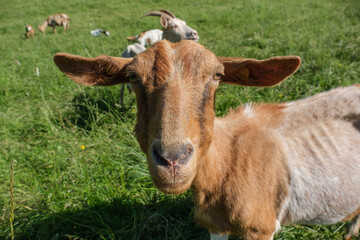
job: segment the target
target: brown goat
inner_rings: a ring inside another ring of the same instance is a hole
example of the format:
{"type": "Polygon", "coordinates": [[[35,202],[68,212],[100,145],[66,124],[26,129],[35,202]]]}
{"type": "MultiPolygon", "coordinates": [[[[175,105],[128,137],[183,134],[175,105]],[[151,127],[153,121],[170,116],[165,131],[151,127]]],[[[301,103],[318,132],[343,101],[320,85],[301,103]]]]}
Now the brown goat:
{"type": "Polygon", "coordinates": [[[340,88],[299,101],[280,104],[257,104],[241,107],[222,118],[216,118],[214,109],[215,91],[220,83],[248,86],[272,86],[281,82],[297,70],[300,64],[300,58],[295,56],[276,57],[261,61],[257,60],[231,57],[217,57],[210,51],[193,41],[182,41],[176,44],[165,41],[160,41],[133,59],[104,56],[89,58],[61,53],[55,55],[54,60],[59,69],[79,84],[103,86],[131,83],[136,95],[138,111],[135,130],[141,149],[147,156],[149,171],[155,185],[165,193],[180,194],[192,186],[195,205],[195,218],[200,225],[206,227],[211,233],[211,239],[227,239],[229,234],[239,235],[251,240],[270,240],[282,224],[296,223],[315,224],[330,224],[354,218],[348,237],[358,235],[360,218],[360,86],[340,88]]]}
{"type": "Polygon", "coordinates": [[[31,38],[29,37],[34,38],[34,29],[31,25],[27,25],[25,28],[25,33],[26,31],[25,35],[27,39],[31,38]]]}
{"type": "Polygon", "coordinates": [[[46,32],[46,27],[51,26],[53,29],[53,31],[56,35],[56,26],[63,26],[64,30],[65,33],[68,28],[69,30],[70,24],[70,19],[66,14],[62,13],[59,14],[51,15],[50,15],[45,22],[38,27],[41,32],[44,33],[46,32]]]}

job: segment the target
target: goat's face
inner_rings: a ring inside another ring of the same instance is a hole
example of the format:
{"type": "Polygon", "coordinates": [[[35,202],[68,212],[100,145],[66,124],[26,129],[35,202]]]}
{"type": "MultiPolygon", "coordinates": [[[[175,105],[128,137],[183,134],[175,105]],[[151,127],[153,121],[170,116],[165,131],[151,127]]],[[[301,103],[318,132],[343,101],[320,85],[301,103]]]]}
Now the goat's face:
{"type": "Polygon", "coordinates": [[[41,25],[39,25],[38,28],[41,33],[45,33],[45,26],[41,25]]]}
{"type": "Polygon", "coordinates": [[[196,42],[198,41],[199,37],[197,31],[188,26],[185,21],[182,20],[178,18],[173,18],[169,19],[164,17],[161,18],[161,22],[164,32],[164,39],[166,39],[172,42],[178,42],[182,40],[192,40],[196,42]]]}
{"type": "Polygon", "coordinates": [[[223,66],[214,54],[200,45],[189,42],[178,44],[162,41],[142,54],[136,57],[127,69],[129,75],[132,79],[132,85],[136,94],[138,110],[138,120],[135,131],[142,150],[147,156],[150,173],[155,184],[160,190],[170,193],[180,193],[187,189],[195,176],[197,163],[211,142],[214,117],[214,94],[223,73],[223,66]],[[198,61],[197,65],[192,65],[193,61],[198,61]]]}
{"type": "Polygon", "coordinates": [[[169,193],[180,193],[186,190],[191,184],[196,175],[197,166],[212,142],[214,123],[214,94],[220,82],[252,86],[270,86],[279,83],[296,70],[300,63],[300,59],[296,57],[273,58],[262,61],[238,58],[218,58],[211,52],[200,45],[191,41],[183,41],[175,44],[167,41],[160,41],[150,48],[133,59],[102,56],[95,58],[86,58],[65,54],[57,54],[54,59],[59,68],[76,82],[85,85],[111,85],[121,83],[131,83],[136,94],[138,110],[137,119],[135,130],[141,149],[146,155],[151,176],[156,186],[162,191],[169,193]]]}

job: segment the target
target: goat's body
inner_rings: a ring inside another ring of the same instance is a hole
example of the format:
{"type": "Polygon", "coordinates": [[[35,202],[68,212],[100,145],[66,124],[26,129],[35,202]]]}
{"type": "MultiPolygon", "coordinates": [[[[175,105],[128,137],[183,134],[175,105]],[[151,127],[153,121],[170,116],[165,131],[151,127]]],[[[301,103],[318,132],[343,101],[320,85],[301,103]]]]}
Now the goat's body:
{"type": "Polygon", "coordinates": [[[31,38],[29,37],[34,38],[34,29],[31,25],[27,25],[25,28],[26,33],[25,34],[26,38],[30,39],[28,38],[31,38]]]}
{"type": "MultiPolygon", "coordinates": [[[[137,55],[145,51],[146,49],[143,45],[136,43],[134,44],[128,45],[121,55],[124,58],[132,58],[137,55]]],[[[121,85],[120,94],[120,103],[122,107],[123,105],[123,97],[124,95],[125,85],[121,85]]],[[[130,94],[131,94],[132,90],[130,85],[128,83],[126,86],[127,87],[130,94]]]]}
{"type": "Polygon", "coordinates": [[[211,52],[191,41],[183,41],[176,43],[161,41],[133,59],[104,56],[89,58],[65,54],[57,54],[54,59],[59,68],[76,82],[85,85],[109,86],[120,83],[131,83],[136,95],[138,111],[135,132],[142,151],[146,154],[150,175],[155,185],[165,193],[180,194],[192,186],[195,205],[195,217],[199,224],[210,230],[212,239],[227,239],[226,234],[240,235],[249,240],[270,240],[283,223],[328,224],[354,219],[346,239],[359,234],[360,221],[360,85],[340,88],[299,101],[279,104],[257,104],[241,107],[222,118],[216,118],[214,108],[216,90],[220,83],[237,84],[245,86],[274,86],[296,71],[300,64],[300,58],[295,56],[277,57],[259,61],[253,59],[217,57],[211,52]]]}
{"type": "Polygon", "coordinates": [[[146,50],[146,48],[140,44],[136,43],[134,44],[128,45],[124,51],[122,52],[121,56],[125,58],[131,58],[137,55],[146,50]]]}
{"type": "Polygon", "coordinates": [[[127,37],[128,40],[133,42],[137,41],[138,43],[144,47],[150,46],[163,39],[163,31],[158,29],[154,29],[152,30],[144,31],[140,34],[135,36],[127,37]]]}
{"type": "Polygon", "coordinates": [[[283,145],[290,173],[290,192],[287,209],[288,214],[284,214],[283,222],[291,222],[313,224],[332,224],[347,219],[360,209],[360,109],[360,87],[349,87],[341,88],[306,99],[288,104],[284,111],[284,122],[279,129],[283,139],[283,145]]]}
{"type": "Polygon", "coordinates": [[[63,26],[64,30],[64,33],[70,26],[70,21],[69,17],[65,14],[63,13],[59,13],[61,14],[50,15],[44,23],[39,26],[39,30],[44,33],[45,33],[45,28],[49,26],[53,28],[53,32],[56,33],[56,26],[63,26]]]}
{"type": "Polygon", "coordinates": [[[203,162],[206,166],[214,166],[214,170],[200,169],[195,180],[196,216],[200,223],[216,233],[227,233],[245,234],[250,239],[257,239],[256,235],[264,233],[261,239],[271,239],[272,235],[280,223],[330,224],[350,219],[360,213],[360,86],[341,88],[303,100],[285,104],[265,104],[241,108],[225,117],[215,121],[214,140],[203,162]],[[263,226],[264,220],[269,224],[263,226]]]}

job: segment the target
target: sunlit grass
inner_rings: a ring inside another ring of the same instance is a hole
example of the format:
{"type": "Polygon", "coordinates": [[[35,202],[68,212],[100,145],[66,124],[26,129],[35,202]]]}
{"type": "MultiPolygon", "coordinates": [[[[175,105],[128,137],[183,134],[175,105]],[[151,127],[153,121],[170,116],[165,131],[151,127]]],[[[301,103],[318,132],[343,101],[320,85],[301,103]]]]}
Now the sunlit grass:
{"type": "MultiPolygon", "coordinates": [[[[136,114],[135,95],[125,94],[125,107],[119,107],[119,86],[107,88],[89,88],[76,85],[58,70],[51,59],[56,52],[67,52],[90,57],[104,54],[119,56],[127,44],[125,37],[139,33],[145,29],[160,28],[159,18],[151,17],[140,19],[148,11],[168,9],[199,32],[201,43],[220,56],[235,56],[261,59],[283,55],[299,55],[302,59],[302,65],[297,73],[279,86],[267,89],[230,86],[221,86],[217,93],[216,112],[219,117],[243,102],[281,102],[302,98],[334,87],[359,83],[360,61],[360,2],[355,0],[345,1],[325,0],[313,1],[309,0],[279,1],[254,0],[250,1],[182,1],[177,3],[164,1],[116,1],[112,0],[88,1],[75,0],[68,2],[55,0],[51,2],[14,0],[10,4],[6,1],[0,1],[0,181],[0,204],[3,210],[0,216],[0,239],[11,239],[11,195],[10,190],[11,162],[16,161],[13,184],[15,209],[13,223],[15,239],[209,239],[206,229],[199,228],[193,220],[191,192],[177,196],[161,194],[153,185],[149,176],[145,157],[141,152],[133,132],[136,114]],[[67,13],[71,19],[71,30],[64,35],[60,27],[57,35],[52,34],[50,27],[44,36],[37,31],[34,40],[26,40],[21,36],[27,23],[36,28],[49,15],[61,12],[67,13]],[[90,37],[90,29],[103,28],[111,32],[111,37],[90,37]],[[36,68],[40,71],[37,77],[36,68]]],[[[345,225],[339,224],[332,226],[288,226],[276,235],[276,239],[340,239],[345,232],[345,225]]]]}

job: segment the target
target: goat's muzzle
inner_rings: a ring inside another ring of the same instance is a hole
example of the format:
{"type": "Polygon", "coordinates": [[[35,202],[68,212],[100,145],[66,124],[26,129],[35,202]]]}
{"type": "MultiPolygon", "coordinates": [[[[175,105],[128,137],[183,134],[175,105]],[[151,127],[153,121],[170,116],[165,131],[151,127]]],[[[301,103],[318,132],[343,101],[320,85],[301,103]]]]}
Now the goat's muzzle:
{"type": "Polygon", "coordinates": [[[177,194],[185,191],[190,186],[192,181],[194,177],[195,169],[195,162],[191,160],[193,160],[195,154],[195,150],[193,144],[188,141],[182,142],[184,143],[163,144],[158,140],[154,140],[151,146],[150,151],[150,156],[149,169],[153,180],[155,184],[158,188],[164,192],[169,193],[173,193],[177,194]]]}
{"type": "Polygon", "coordinates": [[[197,42],[199,40],[199,36],[197,31],[195,30],[194,29],[191,33],[187,34],[186,39],[187,40],[191,40],[197,42]]]}
{"type": "Polygon", "coordinates": [[[194,146],[190,143],[179,144],[175,149],[169,150],[163,148],[159,141],[155,141],[152,145],[151,152],[152,157],[157,165],[163,166],[175,169],[179,169],[182,165],[186,164],[192,156],[194,151],[194,146]]]}

